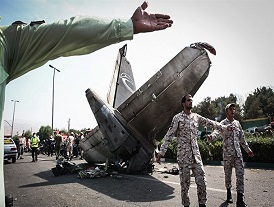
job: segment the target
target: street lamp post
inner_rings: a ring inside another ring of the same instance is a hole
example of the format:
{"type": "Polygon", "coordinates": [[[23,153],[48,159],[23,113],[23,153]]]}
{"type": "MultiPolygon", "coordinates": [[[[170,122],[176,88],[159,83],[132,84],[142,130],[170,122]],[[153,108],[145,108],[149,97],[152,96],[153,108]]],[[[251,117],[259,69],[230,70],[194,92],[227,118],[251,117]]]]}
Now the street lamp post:
{"type": "Polygon", "coordinates": [[[11,127],[12,127],[10,123],[6,120],[3,120],[11,127]]]}
{"type": "Polygon", "coordinates": [[[53,85],[52,100],[52,132],[53,130],[53,123],[54,121],[53,122],[54,118],[54,86],[55,80],[54,82],[55,78],[55,71],[60,72],[60,70],[56,68],[51,65],[48,66],[54,69],[53,78],[53,85]]]}
{"type": "Polygon", "coordinates": [[[17,100],[12,100],[10,101],[14,102],[13,116],[12,120],[11,133],[11,137],[12,139],[13,132],[14,122],[15,110],[16,102],[20,102],[17,100]]]}
{"type": "Polygon", "coordinates": [[[3,120],[9,125],[12,129],[12,125],[6,120],[3,120]]]}

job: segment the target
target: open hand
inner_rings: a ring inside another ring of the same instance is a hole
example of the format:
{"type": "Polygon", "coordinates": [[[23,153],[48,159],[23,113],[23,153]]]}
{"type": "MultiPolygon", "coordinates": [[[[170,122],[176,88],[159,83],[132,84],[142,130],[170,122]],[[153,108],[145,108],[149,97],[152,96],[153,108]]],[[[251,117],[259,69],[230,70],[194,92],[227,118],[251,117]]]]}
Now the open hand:
{"type": "Polygon", "coordinates": [[[173,21],[171,20],[169,15],[161,14],[150,14],[145,11],[145,10],[148,6],[148,4],[145,0],[141,6],[136,9],[132,17],[131,17],[133,24],[134,34],[142,33],[146,32],[150,32],[159,30],[163,30],[167,28],[167,27],[171,27],[173,23],[173,21]]]}

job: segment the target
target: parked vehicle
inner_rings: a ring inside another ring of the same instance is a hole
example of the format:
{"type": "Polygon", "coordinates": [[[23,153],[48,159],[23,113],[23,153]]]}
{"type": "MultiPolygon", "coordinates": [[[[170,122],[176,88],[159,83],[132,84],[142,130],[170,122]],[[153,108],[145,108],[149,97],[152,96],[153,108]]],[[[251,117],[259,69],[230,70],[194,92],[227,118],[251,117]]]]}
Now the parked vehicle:
{"type": "Polygon", "coordinates": [[[8,138],[4,138],[4,159],[10,160],[11,158],[13,164],[14,163],[16,162],[17,154],[17,148],[14,141],[12,140],[14,139],[8,138]]]}

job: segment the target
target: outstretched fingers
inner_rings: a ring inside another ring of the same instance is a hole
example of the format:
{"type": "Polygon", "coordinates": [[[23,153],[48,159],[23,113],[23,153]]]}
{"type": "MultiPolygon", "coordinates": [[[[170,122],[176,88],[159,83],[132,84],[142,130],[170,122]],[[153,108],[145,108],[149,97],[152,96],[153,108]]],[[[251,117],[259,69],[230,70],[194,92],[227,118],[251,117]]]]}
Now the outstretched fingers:
{"type": "Polygon", "coordinates": [[[170,16],[169,15],[161,14],[155,14],[155,17],[158,19],[163,19],[168,20],[172,22],[172,20],[170,20],[170,16]]]}

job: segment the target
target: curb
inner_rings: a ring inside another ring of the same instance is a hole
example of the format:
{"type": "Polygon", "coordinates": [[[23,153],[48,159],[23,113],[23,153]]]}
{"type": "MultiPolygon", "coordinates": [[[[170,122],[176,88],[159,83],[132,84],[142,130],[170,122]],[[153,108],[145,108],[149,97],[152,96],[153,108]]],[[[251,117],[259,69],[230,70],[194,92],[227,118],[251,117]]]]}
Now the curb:
{"type": "MultiPolygon", "coordinates": [[[[250,162],[244,162],[244,167],[247,168],[251,168],[268,169],[274,169],[274,163],[266,163],[250,162]]],[[[206,160],[204,160],[203,163],[204,165],[219,166],[223,166],[223,161],[206,160]]],[[[177,163],[176,159],[162,158],[162,161],[173,163],[177,163]]]]}

